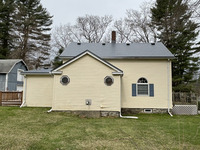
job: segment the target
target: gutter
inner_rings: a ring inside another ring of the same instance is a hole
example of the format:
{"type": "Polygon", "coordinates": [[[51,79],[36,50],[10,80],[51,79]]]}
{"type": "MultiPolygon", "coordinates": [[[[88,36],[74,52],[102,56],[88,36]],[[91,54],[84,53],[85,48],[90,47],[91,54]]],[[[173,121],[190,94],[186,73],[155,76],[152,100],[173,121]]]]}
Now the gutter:
{"type": "Polygon", "coordinates": [[[167,69],[167,73],[168,71],[167,75],[168,81],[167,80],[168,84],[167,82],[168,88],[168,95],[167,93],[168,97],[168,113],[172,118],[173,116],[170,111],[170,72],[169,67],[170,61],[168,58],[167,69]]]}
{"type": "Polygon", "coordinates": [[[122,106],[121,108],[122,98],[122,76],[120,76],[120,118],[127,118],[134,119],[138,119],[138,117],[134,116],[122,116],[121,114],[121,110],[122,106]]]}
{"type": "MultiPolygon", "coordinates": [[[[110,60],[115,59],[151,59],[149,60],[154,59],[175,59],[175,57],[173,56],[165,56],[167,57],[161,56],[117,56],[115,57],[100,57],[103,59],[112,59],[110,60]]],[[[61,56],[58,58],[65,59],[71,59],[75,57],[77,55],[73,56],[61,56]]]]}
{"type": "Polygon", "coordinates": [[[24,83],[24,88],[25,86],[23,93],[23,102],[20,107],[21,108],[25,106],[26,106],[26,95],[27,83],[27,79],[25,74],[24,76],[24,80],[25,78],[24,83]]]}
{"type": "Polygon", "coordinates": [[[26,73],[22,73],[22,75],[50,75],[49,72],[41,73],[43,72],[36,72],[38,73],[34,72],[30,72],[26,73]]]}
{"type": "Polygon", "coordinates": [[[50,71],[49,74],[54,75],[61,75],[62,73],[62,71],[50,71]]]}

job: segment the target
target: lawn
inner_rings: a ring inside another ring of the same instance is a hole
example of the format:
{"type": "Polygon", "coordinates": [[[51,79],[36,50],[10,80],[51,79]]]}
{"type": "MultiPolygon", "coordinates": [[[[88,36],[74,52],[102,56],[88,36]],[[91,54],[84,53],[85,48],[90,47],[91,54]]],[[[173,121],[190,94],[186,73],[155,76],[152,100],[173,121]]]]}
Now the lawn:
{"type": "Polygon", "coordinates": [[[106,118],[91,119],[78,117],[64,112],[55,112],[47,113],[48,108],[29,108],[7,107],[0,107],[0,150],[8,149],[15,150],[29,149],[38,150],[42,149],[55,150],[79,149],[84,150],[96,149],[125,150],[133,149],[142,150],[146,149],[150,150],[173,149],[200,150],[200,115],[196,116],[177,116],[171,117],[166,114],[138,114],[139,119],[106,118]]]}

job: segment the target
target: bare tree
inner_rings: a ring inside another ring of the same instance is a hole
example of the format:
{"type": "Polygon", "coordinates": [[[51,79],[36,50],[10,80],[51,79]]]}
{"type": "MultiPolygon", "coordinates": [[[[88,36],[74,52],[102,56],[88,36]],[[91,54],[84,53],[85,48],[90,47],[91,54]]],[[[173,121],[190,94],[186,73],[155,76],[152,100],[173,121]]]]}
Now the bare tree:
{"type": "Polygon", "coordinates": [[[187,0],[189,5],[189,10],[192,11],[192,17],[196,19],[197,20],[199,20],[200,18],[200,0],[187,0]]]}
{"type": "Polygon", "coordinates": [[[83,17],[78,17],[77,19],[77,23],[74,25],[66,24],[68,25],[60,25],[59,27],[55,27],[53,30],[52,35],[52,41],[51,48],[52,46],[51,53],[52,57],[56,57],[55,58],[53,63],[55,67],[61,64],[61,62],[58,57],[65,47],[67,47],[69,43],[74,42],[87,42],[91,43],[93,42],[97,43],[102,42],[106,42],[110,40],[110,38],[107,33],[108,28],[112,21],[112,17],[110,16],[99,17],[99,16],[86,15],[83,17]]]}
{"type": "Polygon", "coordinates": [[[68,46],[69,43],[74,42],[93,42],[97,43],[101,42],[105,42],[109,40],[107,33],[108,28],[112,21],[112,17],[110,16],[99,17],[99,16],[86,15],[86,16],[77,18],[77,23],[74,25],[66,24],[68,25],[61,25],[57,27],[54,28],[52,32],[52,40],[51,44],[52,48],[52,52],[56,55],[57,55],[58,50],[62,49],[68,46]]]}
{"type": "Polygon", "coordinates": [[[123,19],[116,21],[115,20],[114,26],[118,33],[119,33],[120,37],[119,41],[122,42],[141,42],[143,43],[156,42],[156,33],[155,29],[151,26],[150,11],[150,5],[149,3],[145,3],[141,6],[141,10],[140,11],[132,10],[133,9],[127,10],[127,16],[123,19]]]}
{"type": "Polygon", "coordinates": [[[83,17],[79,17],[77,18],[77,22],[75,26],[76,26],[77,30],[80,34],[82,36],[83,36],[86,41],[90,43],[94,42],[97,43],[101,42],[101,41],[103,38],[109,25],[111,24],[112,20],[112,16],[108,16],[106,15],[102,17],[90,15],[86,15],[83,17]]]}
{"type": "Polygon", "coordinates": [[[121,43],[123,43],[135,41],[132,31],[130,27],[126,22],[124,19],[121,19],[114,22],[114,27],[117,32],[119,36],[117,37],[117,41],[121,43]]]}
{"type": "Polygon", "coordinates": [[[80,36],[75,34],[76,32],[74,28],[75,27],[69,24],[66,25],[61,25],[57,27],[54,28],[52,32],[52,47],[54,47],[58,49],[67,47],[67,45],[71,42],[80,41],[80,36]]]}

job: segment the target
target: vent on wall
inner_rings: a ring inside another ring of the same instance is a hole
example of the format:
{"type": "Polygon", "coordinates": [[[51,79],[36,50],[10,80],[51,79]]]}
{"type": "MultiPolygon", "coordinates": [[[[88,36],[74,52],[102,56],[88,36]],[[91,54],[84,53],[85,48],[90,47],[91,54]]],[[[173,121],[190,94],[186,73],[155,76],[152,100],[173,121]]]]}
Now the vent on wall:
{"type": "Polygon", "coordinates": [[[91,105],[92,104],[92,100],[90,99],[86,99],[85,102],[86,105],[91,105]]]}
{"type": "Polygon", "coordinates": [[[144,109],[144,113],[152,113],[152,109],[144,109]]]}

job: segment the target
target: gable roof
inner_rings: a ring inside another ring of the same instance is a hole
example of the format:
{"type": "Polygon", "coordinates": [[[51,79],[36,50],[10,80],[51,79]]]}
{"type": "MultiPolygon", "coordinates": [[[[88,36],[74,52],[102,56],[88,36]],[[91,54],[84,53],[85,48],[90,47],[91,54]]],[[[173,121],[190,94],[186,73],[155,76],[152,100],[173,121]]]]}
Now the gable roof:
{"type": "Polygon", "coordinates": [[[83,52],[72,59],[64,63],[64,64],[57,68],[52,71],[53,72],[59,71],[60,69],[72,63],[82,57],[86,55],[88,55],[100,62],[104,64],[110,68],[116,71],[114,74],[116,75],[117,74],[123,74],[123,71],[118,68],[115,66],[104,60],[98,56],[88,50],[87,50],[83,52]]]}
{"type": "Polygon", "coordinates": [[[68,45],[68,46],[63,52],[60,56],[60,58],[71,58],[76,56],[88,49],[93,53],[97,55],[103,59],[121,59],[125,58],[129,59],[142,58],[153,59],[151,58],[164,59],[169,59],[174,58],[174,55],[160,42],[154,44],[148,43],[72,43],[68,45]]]}
{"type": "Polygon", "coordinates": [[[102,59],[88,50],[85,51],[73,58],[66,62],[62,65],[52,70],[53,69],[46,69],[34,70],[24,71],[20,74],[27,75],[46,75],[57,74],[61,74],[62,72],[58,71],[62,68],[74,62],[80,58],[86,55],[88,55],[100,62],[104,64],[114,70],[116,72],[111,73],[114,75],[123,75],[123,71],[106,61],[102,59]]]}
{"type": "Polygon", "coordinates": [[[11,71],[15,64],[19,63],[21,61],[26,67],[27,69],[27,67],[23,60],[19,59],[0,59],[0,73],[9,73],[11,71]]]}

